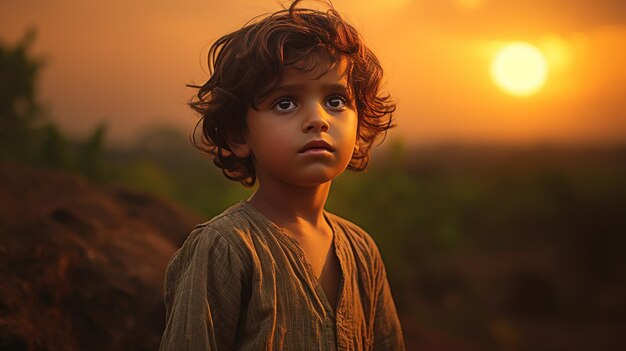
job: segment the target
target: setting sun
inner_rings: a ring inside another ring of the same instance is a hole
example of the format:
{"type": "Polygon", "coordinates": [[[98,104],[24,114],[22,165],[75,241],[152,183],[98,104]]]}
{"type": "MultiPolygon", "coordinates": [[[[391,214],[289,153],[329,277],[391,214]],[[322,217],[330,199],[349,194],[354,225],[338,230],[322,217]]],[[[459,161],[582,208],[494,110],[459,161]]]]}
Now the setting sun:
{"type": "Polygon", "coordinates": [[[498,51],[493,60],[491,66],[491,75],[497,85],[506,92],[514,96],[524,97],[532,95],[541,89],[545,83],[548,74],[546,59],[540,50],[530,44],[522,42],[517,42],[508,45],[498,51]]]}

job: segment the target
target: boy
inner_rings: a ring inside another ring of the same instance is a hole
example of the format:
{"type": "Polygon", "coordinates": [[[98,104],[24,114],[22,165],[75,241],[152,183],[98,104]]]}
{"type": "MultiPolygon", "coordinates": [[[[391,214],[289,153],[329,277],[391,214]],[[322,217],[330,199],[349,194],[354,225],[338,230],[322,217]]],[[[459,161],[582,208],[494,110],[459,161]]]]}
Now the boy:
{"type": "Polygon", "coordinates": [[[405,348],[400,325],[379,251],[370,236],[351,222],[323,210],[332,180],[346,169],[361,170],[366,167],[372,142],[391,127],[391,113],[396,109],[387,96],[380,96],[382,69],[372,52],[364,46],[355,29],[344,22],[332,7],[326,12],[299,8],[296,0],[289,9],[280,11],[221,38],[209,50],[212,77],[201,87],[190,105],[202,115],[202,140],[195,145],[209,153],[228,178],[250,187],[258,180],[258,188],[248,201],[242,201],[211,220],[196,227],[169,264],[165,280],[165,300],[167,311],[167,326],[161,341],[161,350],[400,350],[405,348]]]}

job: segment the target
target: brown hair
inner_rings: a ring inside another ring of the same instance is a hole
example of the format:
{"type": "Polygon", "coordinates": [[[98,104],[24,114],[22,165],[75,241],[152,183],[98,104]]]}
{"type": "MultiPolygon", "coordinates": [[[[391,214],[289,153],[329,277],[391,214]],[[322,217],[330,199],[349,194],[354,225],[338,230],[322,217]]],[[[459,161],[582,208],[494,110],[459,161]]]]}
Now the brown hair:
{"type": "Polygon", "coordinates": [[[190,86],[199,89],[188,104],[201,115],[191,138],[192,143],[199,149],[211,155],[216,166],[220,167],[227,178],[240,182],[245,186],[252,186],[257,179],[251,156],[242,159],[233,154],[229,148],[227,141],[237,139],[246,132],[246,111],[249,106],[256,108],[257,102],[278,84],[285,66],[292,66],[300,61],[306,64],[296,69],[313,70],[320,60],[309,59],[323,51],[330,57],[328,70],[345,58],[348,64],[348,85],[354,97],[358,115],[358,134],[354,153],[347,169],[360,171],[365,169],[369,160],[369,149],[378,137],[392,127],[392,115],[396,107],[388,95],[382,95],[380,91],[383,71],[378,59],[364,44],[355,28],[344,21],[329,2],[327,12],[296,7],[300,1],[296,0],[288,9],[281,10],[263,18],[255,18],[241,29],[220,38],[211,47],[208,55],[211,78],[202,86],[190,86]],[[203,129],[198,141],[197,130],[201,124],[203,129]]]}

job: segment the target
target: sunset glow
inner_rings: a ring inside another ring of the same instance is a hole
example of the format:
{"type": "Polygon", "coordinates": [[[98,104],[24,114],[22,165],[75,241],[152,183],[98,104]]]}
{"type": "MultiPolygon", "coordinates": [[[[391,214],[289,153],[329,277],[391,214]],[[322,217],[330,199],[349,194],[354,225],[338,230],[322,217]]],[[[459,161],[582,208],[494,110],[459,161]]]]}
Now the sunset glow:
{"type": "Polygon", "coordinates": [[[548,71],[545,56],[535,47],[527,43],[520,42],[507,45],[498,52],[492,61],[491,70],[492,78],[499,87],[506,92],[514,96],[524,97],[532,95],[539,91],[546,82],[548,71]]]}
{"type": "MultiPolygon", "coordinates": [[[[580,2],[574,7],[557,2],[534,0],[519,2],[472,0],[431,1],[394,0],[332,1],[344,18],[355,26],[384,69],[383,88],[397,102],[396,125],[388,137],[414,145],[445,143],[578,144],[610,144],[626,142],[626,120],[623,116],[625,70],[620,62],[626,62],[626,21],[622,15],[626,1],[580,2]]],[[[208,79],[207,52],[211,44],[223,35],[240,27],[256,15],[276,11],[284,1],[264,0],[239,0],[224,2],[189,0],[183,3],[159,2],[146,6],[145,2],[89,1],[77,7],[73,0],[53,1],[6,1],[0,7],[0,41],[10,45],[18,42],[30,26],[38,30],[32,51],[46,58],[37,90],[49,107],[49,116],[65,131],[77,137],[86,137],[101,121],[107,124],[107,142],[129,145],[153,126],[169,126],[187,134],[193,129],[198,117],[186,104],[195,92],[186,84],[202,84],[208,79]]],[[[312,7],[323,8],[322,2],[307,1],[312,7]]]]}

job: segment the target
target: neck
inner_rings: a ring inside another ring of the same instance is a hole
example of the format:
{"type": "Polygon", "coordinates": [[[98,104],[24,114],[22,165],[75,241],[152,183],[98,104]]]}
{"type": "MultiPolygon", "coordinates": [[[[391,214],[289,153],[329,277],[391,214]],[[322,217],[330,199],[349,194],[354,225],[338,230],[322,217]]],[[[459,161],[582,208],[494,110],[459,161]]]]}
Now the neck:
{"type": "Polygon", "coordinates": [[[323,216],[324,206],[330,190],[331,182],[308,187],[299,187],[283,183],[259,180],[259,187],[249,200],[249,203],[280,227],[290,228],[305,225],[320,228],[326,226],[325,220],[323,216]]]}

